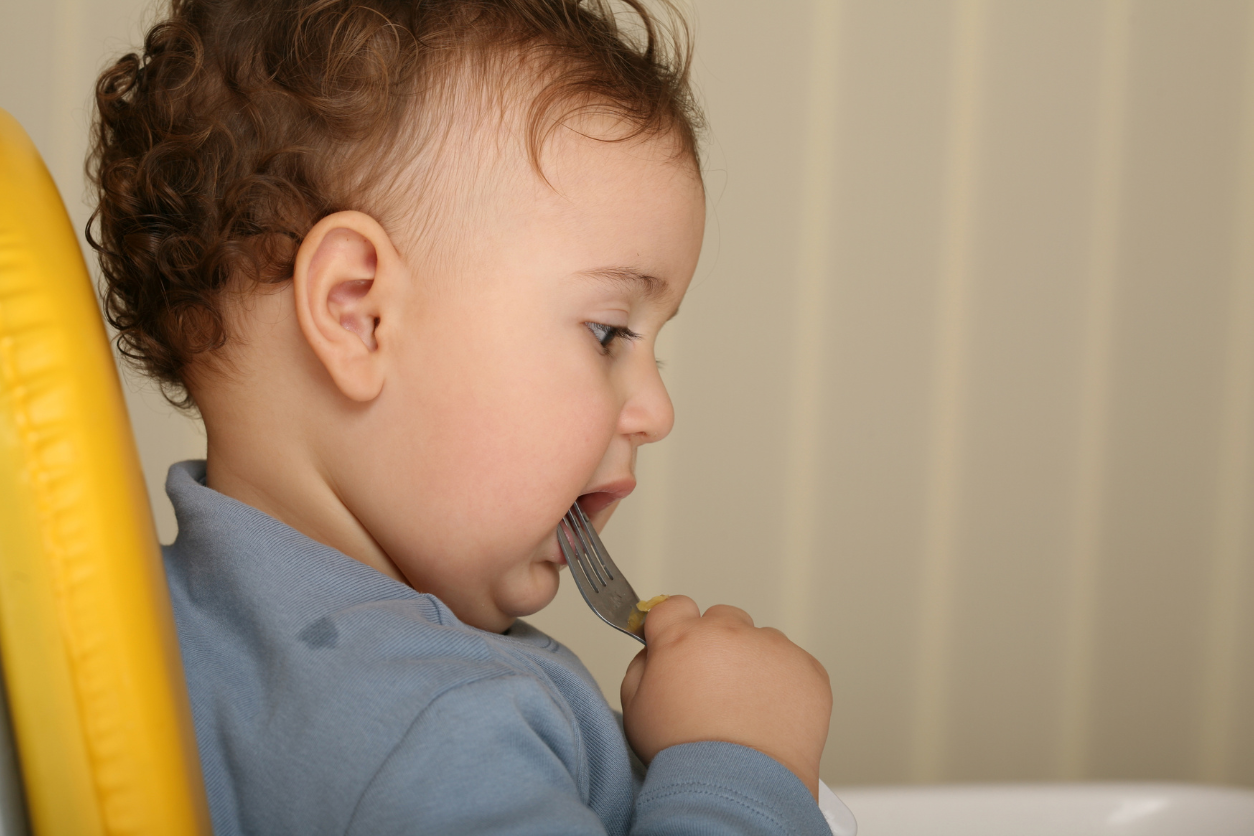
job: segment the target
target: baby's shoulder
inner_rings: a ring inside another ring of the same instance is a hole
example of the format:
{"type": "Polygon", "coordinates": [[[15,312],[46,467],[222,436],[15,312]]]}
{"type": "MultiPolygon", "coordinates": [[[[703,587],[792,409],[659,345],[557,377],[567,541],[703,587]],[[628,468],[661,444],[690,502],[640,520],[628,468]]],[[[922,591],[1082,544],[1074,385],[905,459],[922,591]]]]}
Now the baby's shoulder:
{"type": "Polygon", "coordinates": [[[486,743],[492,740],[544,737],[574,766],[579,762],[582,734],[569,702],[540,666],[501,643],[454,620],[443,604],[424,595],[304,614],[302,623],[282,618],[254,625],[249,640],[224,639],[228,629],[220,625],[218,641],[203,635],[200,653],[185,654],[198,740],[210,789],[215,822],[239,822],[243,832],[302,832],[305,824],[336,822],[342,833],[363,795],[381,773],[432,786],[432,775],[453,766],[447,754],[456,751],[459,767],[499,757],[486,743]]]}
{"type": "Polygon", "coordinates": [[[600,691],[574,656],[546,636],[522,624],[503,637],[465,625],[438,598],[415,591],[253,509],[204,487],[203,468],[177,467],[171,471],[171,496],[179,516],[179,539],[165,550],[165,565],[215,832],[345,832],[368,789],[389,793],[393,787],[424,787],[423,803],[433,810],[470,774],[494,768],[546,770],[560,763],[555,780],[588,795],[592,771],[605,772],[610,760],[626,762],[625,744],[600,691]]]}
{"type": "Polygon", "coordinates": [[[380,746],[404,732],[403,726],[448,692],[471,693],[477,684],[499,679],[521,679],[520,687],[557,697],[560,689],[532,655],[460,622],[442,602],[429,595],[413,594],[387,599],[316,605],[307,598],[296,605],[273,599],[267,613],[254,606],[251,618],[240,620],[230,608],[179,619],[180,633],[189,632],[184,654],[194,701],[197,691],[218,691],[216,713],[222,714],[229,704],[232,724],[245,727],[255,718],[263,717],[268,727],[287,726],[306,735],[311,727],[364,744],[375,738],[380,746]]]}
{"type": "Polygon", "coordinates": [[[354,702],[387,704],[402,699],[412,713],[450,691],[466,691],[477,682],[506,678],[526,680],[543,691],[559,690],[543,665],[535,657],[540,651],[461,624],[442,602],[430,595],[417,595],[411,598],[367,602],[320,614],[311,614],[304,625],[292,625],[284,652],[289,658],[294,688],[323,688],[352,691],[354,702]]]}

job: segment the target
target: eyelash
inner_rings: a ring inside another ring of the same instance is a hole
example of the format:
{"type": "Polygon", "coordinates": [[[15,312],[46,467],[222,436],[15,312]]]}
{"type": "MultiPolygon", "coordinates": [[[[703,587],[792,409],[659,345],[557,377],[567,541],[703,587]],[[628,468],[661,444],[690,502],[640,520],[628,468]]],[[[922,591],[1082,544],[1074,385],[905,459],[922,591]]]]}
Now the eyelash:
{"type": "Polygon", "coordinates": [[[642,335],[626,327],[620,326],[613,326],[601,323],[587,322],[587,326],[599,343],[603,353],[608,355],[615,341],[621,338],[629,341],[639,339],[642,335]]]}

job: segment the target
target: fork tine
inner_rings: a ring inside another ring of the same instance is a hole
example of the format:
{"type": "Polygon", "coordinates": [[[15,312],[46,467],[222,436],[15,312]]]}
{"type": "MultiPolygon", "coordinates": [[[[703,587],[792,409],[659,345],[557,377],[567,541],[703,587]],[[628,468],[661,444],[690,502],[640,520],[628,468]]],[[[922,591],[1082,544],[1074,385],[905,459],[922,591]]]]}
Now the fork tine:
{"type": "Polygon", "coordinates": [[[589,537],[587,528],[579,518],[577,514],[580,510],[577,504],[572,506],[568,514],[569,523],[579,539],[585,559],[592,568],[603,585],[609,584],[607,578],[598,565],[599,561],[594,559],[596,556],[593,544],[589,537]]]}
{"type": "Polygon", "coordinates": [[[582,508],[576,502],[558,524],[556,532],[562,554],[571,569],[571,577],[584,600],[597,617],[610,626],[644,643],[642,624],[633,624],[633,614],[637,612],[638,596],[610,558],[607,550],[582,508]]]}
{"type": "Polygon", "coordinates": [[[577,510],[577,514],[590,539],[593,552],[607,575],[612,579],[618,574],[618,569],[609,556],[608,552],[596,531],[588,519],[582,508],[576,504],[572,510],[577,510]]]}
{"type": "Polygon", "coordinates": [[[558,529],[559,535],[557,539],[578,586],[582,586],[579,582],[579,578],[575,574],[577,566],[586,580],[588,591],[595,593],[599,591],[600,584],[594,580],[577,534],[572,529],[569,521],[564,519],[558,529]]]}
{"type": "Polygon", "coordinates": [[[557,537],[560,549],[569,566],[573,567],[578,562],[578,558],[569,540],[569,535],[565,520],[562,520],[559,524],[557,532],[557,537]]]}
{"type": "Polygon", "coordinates": [[[577,503],[567,515],[573,530],[582,546],[582,555],[587,565],[591,567],[599,582],[599,587],[607,586],[610,579],[600,570],[593,545],[588,536],[587,530],[575,512],[578,508],[577,503]]]}

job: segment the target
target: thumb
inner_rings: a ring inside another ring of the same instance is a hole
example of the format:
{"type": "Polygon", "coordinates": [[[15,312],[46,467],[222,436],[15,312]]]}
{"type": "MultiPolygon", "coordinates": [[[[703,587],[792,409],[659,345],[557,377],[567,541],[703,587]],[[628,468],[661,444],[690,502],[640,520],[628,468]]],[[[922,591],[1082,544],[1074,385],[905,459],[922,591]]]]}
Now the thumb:
{"type": "Polygon", "coordinates": [[[701,611],[694,600],[684,595],[672,595],[651,609],[644,624],[646,643],[652,643],[661,638],[669,631],[686,624],[690,626],[701,619],[701,611]]]}
{"type": "Polygon", "coordinates": [[[629,664],[620,688],[620,700],[624,713],[629,712],[631,704],[642,680],[647,662],[647,648],[640,651],[629,664]]]}

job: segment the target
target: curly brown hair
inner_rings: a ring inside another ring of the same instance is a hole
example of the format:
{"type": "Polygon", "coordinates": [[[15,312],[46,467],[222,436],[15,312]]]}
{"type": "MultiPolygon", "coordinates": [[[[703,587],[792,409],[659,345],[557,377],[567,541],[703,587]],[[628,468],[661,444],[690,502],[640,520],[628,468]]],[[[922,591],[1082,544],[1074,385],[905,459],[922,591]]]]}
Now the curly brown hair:
{"type": "Polygon", "coordinates": [[[167,16],[148,32],[141,54],[126,54],[102,72],[96,87],[97,114],[87,168],[99,202],[86,231],[102,267],[104,307],[122,356],[158,382],[171,404],[194,409],[187,374],[194,356],[222,348],[228,337],[221,307],[223,292],[236,277],[267,285],[289,280],[298,243],[319,219],[340,210],[382,211],[371,198],[388,165],[417,152],[410,127],[450,123],[456,97],[438,95],[455,83],[502,87],[511,71],[525,66],[534,81],[526,114],[527,148],[536,170],[548,132],[588,109],[611,114],[630,128],[613,139],[672,134],[695,162],[701,118],[689,88],[689,30],[668,0],[658,0],[662,15],[635,0],[496,0],[171,0],[167,16]]]}

